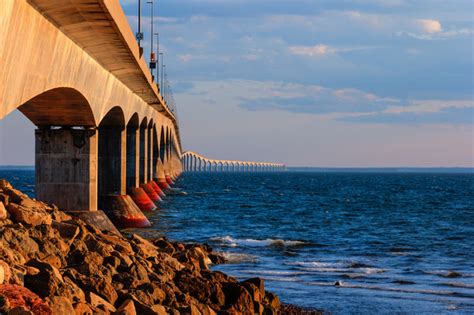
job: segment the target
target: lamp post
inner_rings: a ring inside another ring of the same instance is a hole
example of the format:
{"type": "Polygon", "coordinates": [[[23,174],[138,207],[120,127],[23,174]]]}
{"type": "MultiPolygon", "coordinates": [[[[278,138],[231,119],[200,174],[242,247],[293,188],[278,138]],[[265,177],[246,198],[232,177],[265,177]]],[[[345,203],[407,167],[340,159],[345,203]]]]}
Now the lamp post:
{"type": "Polygon", "coordinates": [[[163,59],[162,62],[162,71],[161,76],[162,74],[161,82],[163,87],[163,91],[162,95],[165,102],[166,104],[166,88],[164,80],[165,76],[166,66],[167,65],[163,64],[163,59]]]}
{"type": "Polygon", "coordinates": [[[156,37],[157,41],[157,45],[156,50],[157,48],[156,61],[156,73],[157,81],[159,84],[160,73],[159,68],[160,66],[159,57],[161,53],[160,52],[159,34],[160,33],[154,33],[154,34],[156,37]]]}
{"type": "Polygon", "coordinates": [[[138,30],[136,34],[136,38],[138,42],[140,57],[143,53],[143,49],[141,46],[141,40],[143,40],[143,34],[141,31],[141,0],[138,0],[138,30]]]}
{"type": "Polygon", "coordinates": [[[152,80],[154,80],[153,69],[157,68],[156,67],[156,59],[155,54],[153,50],[153,40],[154,34],[153,30],[154,26],[154,4],[153,0],[149,1],[146,2],[151,5],[151,26],[150,24],[151,31],[150,35],[151,39],[150,52],[150,69],[152,76],[152,80]]]}

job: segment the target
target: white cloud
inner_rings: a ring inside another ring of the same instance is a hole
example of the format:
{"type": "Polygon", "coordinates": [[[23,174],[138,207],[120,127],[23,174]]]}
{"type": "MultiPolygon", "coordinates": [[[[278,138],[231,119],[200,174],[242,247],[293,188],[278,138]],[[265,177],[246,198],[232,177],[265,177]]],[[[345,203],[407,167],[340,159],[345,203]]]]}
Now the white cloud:
{"type": "Polygon", "coordinates": [[[297,55],[309,56],[310,57],[315,57],[333,54],[350,52],[355,51],[367,50],[377,48],[375,47],[334,47],[324,44],[318,44],[314,46],[291,46],[289,49],[290,53],[297,55]]]}
{"type": "Polygon", "coordinates": [[[430,34],[442,32],[443,29],[442,28],[441,24],[438,20],[430,19],[421,19],[417,20],[417,22],[419,25],[422,31],[430,34]]]}
{"type": "Polygon", "coordinates": [[[335,50],[326,45],[322,44],[318,44],[318,45],[307,47],[309,46],[294,46],[289,48],[290,52],[297,55],[311,56],[312,57],[316,56],[320,56],[335,52],[335,50]]]}

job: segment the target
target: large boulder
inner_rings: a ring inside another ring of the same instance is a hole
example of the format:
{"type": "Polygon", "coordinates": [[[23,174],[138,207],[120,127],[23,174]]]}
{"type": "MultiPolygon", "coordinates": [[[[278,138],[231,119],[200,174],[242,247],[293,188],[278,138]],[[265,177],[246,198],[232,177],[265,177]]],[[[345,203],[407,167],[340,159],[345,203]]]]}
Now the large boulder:
{"type": "Polygon", "coordinates": [[[42,210],[34,210],[18,204],[14,203],[8,203],[7,210],[11,216],[13,221],[24,224],[30,226],[35,226],[45,224],[51,225],[52,219],[50,215],[46,211],[42,210]]]}

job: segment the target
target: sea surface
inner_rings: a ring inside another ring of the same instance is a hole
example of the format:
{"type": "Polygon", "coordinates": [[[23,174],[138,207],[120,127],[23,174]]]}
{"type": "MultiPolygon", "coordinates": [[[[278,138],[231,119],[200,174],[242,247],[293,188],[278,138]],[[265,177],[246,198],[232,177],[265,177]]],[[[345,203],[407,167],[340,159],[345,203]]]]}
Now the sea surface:
{"type": "MultiPolygon", "coordinates": [[[[161,205],[162,209],[149,215],[154,227],[139,231],[147,236],[163,235],[175,240],[207,243],[227,256],[231,263],[212,267],[243,279],[259,276],[265,278],[267,289],[276,292],[284,302],[320,309],[336,314],[474,314],[474,173],[439,173],[385,172],[381,170],[377,172],[302,171],[298,172],[244,174],[230,173],[184,174],[161,205]]],[[[34,173],[30,170],[0,170],[0,178],[8,178],[19,188],[34,196],[34,173]]]]}

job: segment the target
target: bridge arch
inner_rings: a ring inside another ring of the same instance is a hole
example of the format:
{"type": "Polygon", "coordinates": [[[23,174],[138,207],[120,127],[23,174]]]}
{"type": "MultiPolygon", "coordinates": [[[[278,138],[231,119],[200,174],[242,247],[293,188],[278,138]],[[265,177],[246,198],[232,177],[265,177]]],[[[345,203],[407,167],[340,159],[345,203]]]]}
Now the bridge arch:
{"type": "Polygon", "coordinates": [[[76,126],[94,127],[96,124],[93,112],[89,102],[82,93],[72,88],[60,87],[45,91],[37,95],[26,102],[18,108],[25,116],[37,126],[67,126],[69,127],[76,126]]]}

